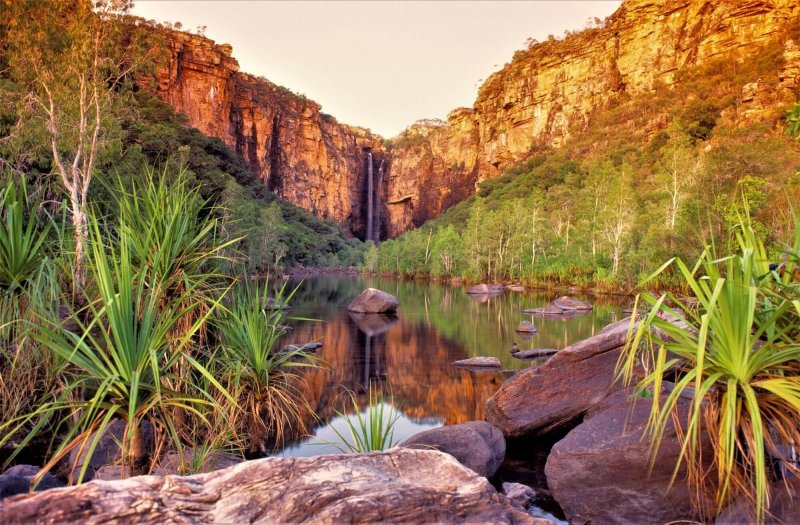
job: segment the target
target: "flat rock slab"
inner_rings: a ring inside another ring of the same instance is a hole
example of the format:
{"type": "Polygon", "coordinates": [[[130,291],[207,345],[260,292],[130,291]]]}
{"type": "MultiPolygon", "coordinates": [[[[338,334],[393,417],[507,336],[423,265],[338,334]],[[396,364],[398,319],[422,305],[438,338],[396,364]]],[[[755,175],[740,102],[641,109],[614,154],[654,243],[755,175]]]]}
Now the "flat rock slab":
{"type": "Polygon", "coordinates": [[[575,422],[592,406],[605,398],[607,394],[621,386],[614,384],[614,371],[619,355],[619,348],[624,345],[630,323],[625,320],[610,326],[595,336],[562,349],[540,366],[524,370],[505,382],[486,403],[486,420],[501,429],[506,437],[518,438],[530,435],[542,435],[575,422]]]}
{"type": "Polygon", "coordinates": [[[454,361],[451,365],[459,367],[482,368],[500,368],[500,360],[496,357],[490,357],[483,356],[477,357],[454,361]]]}
{"type": "Polygon", "coordinates": [[[0,524],[98,524],[102,523],[133,524],[167,523],[178,524],[214,523],[261,524],[310,522],[319,523],[360,523],[393,522],[415,523],[458,522],[550,525],[551,521],[534,517],[493,488],[488,480],[460,464],[451,456],[437,451],[395,448],[385,452],[360,455],[332,455],[304,458],[272,458],[250,461],[219,471],[191,476],[141,476],[118,481],[98,482],[12,497],[0,503],[0,524]]]}
{"type": "Polygon", "coordinates": [[[591,304],[566,296],[563,296],[556,299],[552,302],[552,305],[559,308],[563,310],[571,311],[576,310],[576,311],[591,310],[594,308],[591,304]]]}
{"type": "Polygon", "coordinates": [[[346,307],[349,312],[371,314],[392,313],[396,311],[399,305],[398,299],[394,296],[386,292],[372,288],[367,288],[362,292],[346,307]]]}
{"type": "Polygon", "coordinates": [[[487,477],[494,475],[502,463],[505,455],[506,445],[502,432],[496,427],[483,421],[470,421],[465,423],[441,427],[421,432],[400,443],[401,447],[420,449],[435,449],[449,454],[456,458],[460,463],[481,475],[487,477]]]}
{"type": "Polygon", "coordinates": [[[490,295],[501,294],[504,290],[504,286],[499,284],[480,284],[470,287],[466,292],[467,294],[474,295],[490,295]]]}
{"type": "Polygon", "coordinates": [[[531,360],[551,356],[557,353],[559,351],[556,349],[528,349],[524,350],[521,350],[512,354],[512,357],[523,360],[531,360]]]}

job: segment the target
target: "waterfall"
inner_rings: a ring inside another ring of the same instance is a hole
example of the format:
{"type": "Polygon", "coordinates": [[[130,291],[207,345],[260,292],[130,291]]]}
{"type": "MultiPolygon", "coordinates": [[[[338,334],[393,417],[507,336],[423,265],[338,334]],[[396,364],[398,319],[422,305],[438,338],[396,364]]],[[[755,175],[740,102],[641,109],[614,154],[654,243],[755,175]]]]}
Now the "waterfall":
{"type": "Polygon", "coordinates": [[[366,240],[373,240],[373,218],[374,212],[373,208],[374,204],[373,175],[373,160],[372,153],[368,151],[367,156],[367,213],[366,236],[366,240]]]}

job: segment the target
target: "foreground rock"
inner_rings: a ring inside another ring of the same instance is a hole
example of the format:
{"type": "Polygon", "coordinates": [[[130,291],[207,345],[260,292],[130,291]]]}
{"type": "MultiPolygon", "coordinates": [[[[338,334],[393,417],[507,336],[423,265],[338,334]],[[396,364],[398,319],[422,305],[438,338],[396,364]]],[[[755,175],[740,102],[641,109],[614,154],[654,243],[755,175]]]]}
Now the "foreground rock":
{"type": "Polygon", "coordinates": [[[505,455],[505,440],[500,430],[492,425],[482,421],[471,421],[465,423],[441,427],[421,432],[402,442],[401,447],[421,449],[435,449],[449,454],[456,458],[460,463],[484,477],[491,477],[501,465],[505,455]]]}
{"type": "Polygon", "coordinates": [[[500,368],[500,360],[496,357],[490,357],[482,356],[480,357],[476,357],[454,361],[451,365],[459,367],[484,368],[500,368]]]}
{"type": "MultiPolygon", "coordinates": [[[[31,484],[34,478],[42,469],[31,465],[16,465],[5,471],[0,477],[0,499],[16,495],[30,492],[32,488],[31,484]]],[[[51,474],[47,473],[43,477],[34,490],[41,491],[65,486],[65,485],[51,474]]]]}
{"type": "Polygon", "coordinates": [[[497,284],[480,284],[470,287],[466,292],[467,294],[472,295],[495,295],[503,293],[504,289],[503,285],[497,284]]]}
{"type": "MultiPolygon", "coordinates": [[[[641,398],[628,399],[627,393],[620,392],[605,402],[584,421],[553,447],[545,468],[548,486],[571,524],[622,523],[665,523],[683,521],[703,521],[693,509],[691,503],[694,493],[685,482],[685,469],[680,472],[674,485],[670,489],[670,482],[681,451],[674,426],[669,423],[651,473],[649,473],[649,439],[644,435],[652,400],[641,398]]],[[[679,409],[683,418],[687,415],[689,400],[679,400],[679,409]]]]}
{"type": "Polygon", "coordinates": [[[144,476],[109,482],[92,482],[77,486],[10,498],[0,505],[0,524],[44,523],[74,524],[225,523],[285,523],[289,522],[344,523],[400,522],[413,523],[458,522],[550,525],[550,521],[533,517],[494,489],[486,479],[460,464],[451,456],[436,451],[395,448],[386,452],[361,455],[333,455],[308,458],[269,458],[247,462],[216,472],[186,477],[144,476]]]}
{"type": "Polygon", "coordinates": [[[540,366],[524,370],[505,382],[497,392],[486,402],[486,420],[500,428],[506,437],[518,438],[527,435],[544,434],[575,422],[591,407],[603,399],[612,391],[621,388],[614,384],[614,371],[619,355],[619,348],[624,345],[630,321],[625,320],[611,325],[596,336],[564,348],[540,366]]]}
{"type": "Polygon", "coordinates": [[[347,310],[351,312],[371,314],[392,313],[396,311],[399,305],[398,299],[394,296],[386,292],[372,288],[368,288],[362,292],[347,306],[347,310]]]}

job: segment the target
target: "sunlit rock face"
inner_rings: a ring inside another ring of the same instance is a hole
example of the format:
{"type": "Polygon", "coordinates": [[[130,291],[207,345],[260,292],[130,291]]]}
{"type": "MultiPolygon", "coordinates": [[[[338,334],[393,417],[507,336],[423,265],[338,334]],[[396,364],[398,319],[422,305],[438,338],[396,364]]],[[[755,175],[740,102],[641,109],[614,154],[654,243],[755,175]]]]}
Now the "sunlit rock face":
{"type": "MultiPolygon", "coordinates": [[[[424,139],[410,140],[411,145],[395,148],[388,194],[389,233],[395,235],[440,214],[446,207],[472,194],[478,182],[499,176],[504,169],[528,156],[532,148],[543,146],[557,147],[586,128],[593,112],[634,95],[649,91],[658,83],[673,84],[681,70],[718,57],[734,60],[752,60],[765,43],[787,40],[788,29],[800,19],[800,4],[795,0],[756,0],[745,2],[722,0],[627,0],[603,26],[564,38],[541,43],[515,55],[514,59],[501,70],[491,75],[481,87],[473,108],[452,112],[446,125],[425,130],[424,139]]],[[[797,65],[785,68],[783,84],[797,82],[797,65]]],[[[795,63],[796,48],[787,46],[787,63],[795,63]]],[[[413,128],[409,134],[412,138],[422,133],[413,128]]]]}
{"type": "Polygon", "coordinates": [[[377,214],[381,239],[393,237],[439,215],[446,208],[475,193],[477,183],[495,177],[539,147],[558,147],[587,128],[593,112],[653,89],[658,84],[670,85],[678,81],[681,70],[715,59],[754,60],[763,45],[774,42],[786,43],[786,62],[780,86],[751,86],[754,104],[740,122],[747,123],[765,102],[770,109],[798,84],[798,50],[787,42],[790,28],[800,20],[800,6],[796,0],[751,0],[743,3],[726,0],[628,0],[602,25],[559,40],[546,41],[516,53],[512,61],[485,81],[472,108],[452,110],[446,123],[413,125],[406,135],[408,140],[397,141],[389,153],[382,138],[365,129],[343,125],[320,111],[320,105],[263,79],[239,72],[229,45],[218,45],[204,37],[168,31],[168,60],[153,78],[143,80],[160,98],[187,115],[190,124],[236,148],[271,190],[322,218],[335,220],[363,239],[366,234],[366,155],[371,152],[374,171],[381,169],[377,214]]]}
{"type": "Polygon", "coordinates": [[[318,104],[264,79],[240,72],[229,45],[218,45],[206,37],[165,30],[166,58],[154,76],[141,79],[140,84],[177,110],[186,114],[189,124],[208,135],[220,138],[242,156],[270,190],[321,218],[334,220],[362,238],[365,228],[365,163],[369,152],[377,172],[383,161],[385,173],[389,167],[380,137],[363,128],[344,125],[322,112],[318,104]]]}

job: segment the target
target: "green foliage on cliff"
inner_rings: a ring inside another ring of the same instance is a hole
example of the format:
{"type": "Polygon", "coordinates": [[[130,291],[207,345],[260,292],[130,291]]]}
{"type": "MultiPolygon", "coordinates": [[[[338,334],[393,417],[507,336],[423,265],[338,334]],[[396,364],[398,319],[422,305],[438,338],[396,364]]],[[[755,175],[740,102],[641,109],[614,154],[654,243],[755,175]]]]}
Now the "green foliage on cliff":
{"type": "MultiPolygon", "coordinates": [[[[717,61],[680,74],[673,86],[657,85],[653,91],[620,102],[594,114],[587,128],[570,139],[561,149],[534,149],[528,159],[506,170],[502,176],[481,183],[475,195],[448,209],[442,216],[399,238],[382,244],[377,262],[372,262],[378,271],[443,278],[462,277],[472,280],[517,280],[546,285],[583,285],[601,288],[633,287],[662,261],[677,256],[696,259],[705,243],[728,238],[745,201],[750,205],[755,227],[771,247],[791,229],[790,207],[800,201],[800,145],[790,137],[796,111],[785,117],[789,135],[776,130],[774,124],[786,114],[780,106],[762,109],[760,116],[743,126],[737,113],[743,86],[760,78],[762,82],[776,81],[781,62],[781,46],[769,46],[756,59],[745,64],[717,61]]],[[[661,273],[661,284],[677,282],[675,273],[661,273]]]]}

